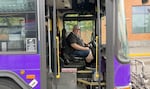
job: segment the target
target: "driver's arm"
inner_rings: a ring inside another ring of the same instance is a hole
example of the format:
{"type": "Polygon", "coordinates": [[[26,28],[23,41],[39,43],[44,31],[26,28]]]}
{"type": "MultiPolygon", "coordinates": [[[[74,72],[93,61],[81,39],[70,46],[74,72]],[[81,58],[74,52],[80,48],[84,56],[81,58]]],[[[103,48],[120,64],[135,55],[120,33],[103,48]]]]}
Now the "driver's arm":
{"type": "Polygon", "coordinates": [[[89,50],[89,47],[85,47],[81,46],[76,43],[72,43],[71,46],[72,47],[77,50],[89,50]]]}

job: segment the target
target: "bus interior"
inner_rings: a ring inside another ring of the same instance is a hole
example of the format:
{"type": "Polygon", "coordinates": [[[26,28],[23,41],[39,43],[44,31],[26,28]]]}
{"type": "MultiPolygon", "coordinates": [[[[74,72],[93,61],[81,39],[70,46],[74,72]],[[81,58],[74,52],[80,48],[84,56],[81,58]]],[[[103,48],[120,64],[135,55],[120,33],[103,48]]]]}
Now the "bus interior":
{"type": "MultiPolygon", "coordinates": [[[[97,54],[103,50],[105,50],[106,39],[104,40],[102,44],[102,39],[104,39],[101,35],[101,22],[102,18],[105,19],[105,0],[100,0],[100,2],[97,2],[97,0],[56,0],[56,3],[51,0],[47,0],[46,3],[46,10],[45,8],[46,14],[45,18],[46,20],[47,43],[47,49],[50,49],[47,51],[48,67],[52,69],[50,71],[54,72],[57,75],[59,71],[63,72],[65,70],[71,71],[76,70],[77,76],[77,82],[82,83],[86,85],[87,89],[90,89],[90,86],[94,87],[91,89],[95,89],[95,86],[101,86],[101,84],[104,88],[105,84],[104,81],[106,81],[104,77],[103,83],[99,84],[99,79],[95,80],[93,78],[93,74],[94,76],[97,71],[96,75],[99,76],[99,66],[100,60],[98,60],[97,54]],[[72,30],[74,25],[79,25],[81,28],[81,37],[85,43],[90,45],[93,50],[95,68],[87,69],[86,67],[85,58],[80,57],[76,56],[75,57],[68,54],[66,39],[68,35],[72,30]],[[100,3],[98,8],[97,3],[100,3]],[[98,48],[102,50],[99,51],[98,48]],[[60,68],[59,66],[55,65],[60,65],[60,68]],[[58,57],[59,54],[59,59],[58,57]]],[[[106,32],[102,34],[106,37],[106,32]]]]}

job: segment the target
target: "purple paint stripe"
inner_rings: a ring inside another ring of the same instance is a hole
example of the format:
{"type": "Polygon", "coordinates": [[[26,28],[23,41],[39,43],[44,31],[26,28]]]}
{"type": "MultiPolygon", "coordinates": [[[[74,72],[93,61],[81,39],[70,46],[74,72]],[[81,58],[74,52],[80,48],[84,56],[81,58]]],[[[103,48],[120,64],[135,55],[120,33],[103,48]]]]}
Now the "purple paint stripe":
{"type": "Polygon", "coordinates": [[[115,80],[114,79],[115,85],[116,86],[125,86],[129,85],[130,81],[130,64],[122,64],[119,62],[118,62],[117,58],[113,59],[116,60],[114,62],[115,72],[114,70],[115,75],[114,73],[114,78],[115,80]]]}
{"type": "Polygon", "coordinates": [[[10,55],[0,55],[0,69],[6,69],[4,70],[9,69],[39,69],[40,67],[40,55],[38,54],[28,54],[14,55],[16,54],[12,55],[8,54],[10,55]]]}

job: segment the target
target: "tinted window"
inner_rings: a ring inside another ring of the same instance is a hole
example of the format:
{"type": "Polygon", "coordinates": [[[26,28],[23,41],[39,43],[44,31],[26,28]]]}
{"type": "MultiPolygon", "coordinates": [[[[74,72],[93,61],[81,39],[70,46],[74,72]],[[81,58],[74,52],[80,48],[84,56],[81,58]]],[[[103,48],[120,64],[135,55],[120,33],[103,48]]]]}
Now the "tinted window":
{"type": "Polygon", "coordinates": [[[133,30],[132,32],[135,33],[149,33],[150,31],[150,6],[136,6],[132,7],[132,22],[133,26],[132,24],[133,30]]]}
{"type": "Polygon", "coordinates": [[[34,0],[0,0],[1,4],[0,2],[0,51],[4,52],[11,51],[19,51],[32,52],[36,52],[37,48],[36,44],[37,36],[36,13],[36,7],[35,5],[36,1],[34,0]],[[28,45],[29,41],[31,43],[31,41],[33,41],[32,44],[29,44],[28,45]]]}

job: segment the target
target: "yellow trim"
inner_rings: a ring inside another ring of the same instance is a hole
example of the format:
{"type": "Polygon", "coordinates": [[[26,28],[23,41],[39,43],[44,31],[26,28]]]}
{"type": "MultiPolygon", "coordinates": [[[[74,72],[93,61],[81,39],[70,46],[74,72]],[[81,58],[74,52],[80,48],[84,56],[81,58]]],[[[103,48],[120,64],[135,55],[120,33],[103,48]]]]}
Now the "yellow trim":
{"type": "Polygon", "coordinates": [[[79,70],[81,71],[77,71],[77,73],[92,73],[92,71],[90,70],[79,70]]]}
{"type": "Polygon", "coordinates": [[[150,56],[150,53],[135,53],[133,54],[129,54],[129,57],[139,57],[146,56],[150,56]]]}
{"type": "Polygon", "coordinates": [[[60,78],[60,68],[59,55],[59,37],[56,37],[57,49],[57,59],[58,71],[58,75],[57,73],[56,78],[60,78]]]}
{"type": "Polygon", "coordinates": [[[99,78],[98,67],[98,48],[99,50],[98,45],[98,38],[100,37],[96,36],[96,76],[95,74],[96,78],[99,78]]]}
{"type": "MultiPolygon", "coordinates": [[[[100,84],[98,82],[91,82],[81,79],[77,79],[78,82],[88,85],[93,86],[97,86],[100,84]]],[[[101,86],[102,84],[103,86],[107,84],[105,83],[100,83],[101,86]]]]}

